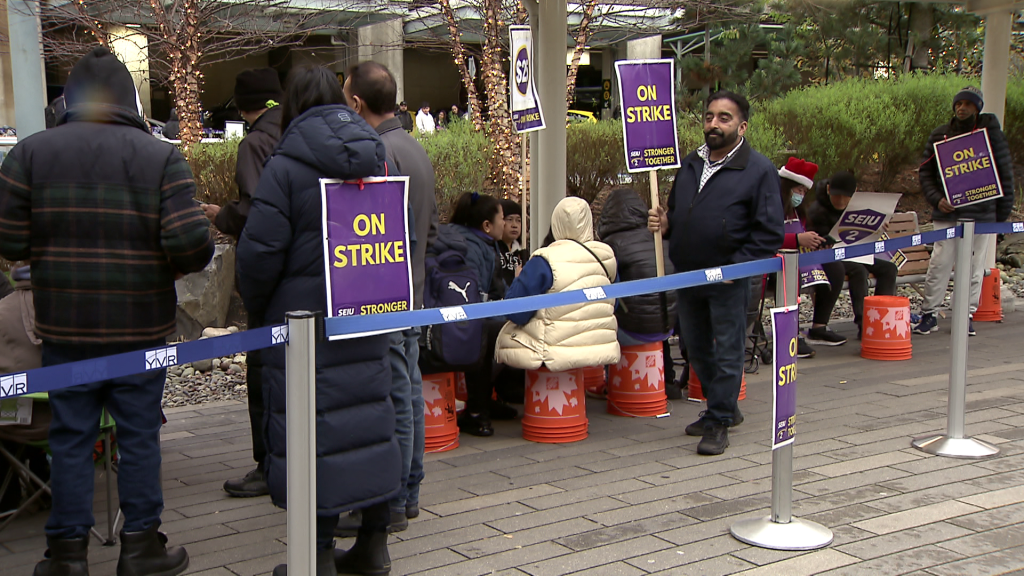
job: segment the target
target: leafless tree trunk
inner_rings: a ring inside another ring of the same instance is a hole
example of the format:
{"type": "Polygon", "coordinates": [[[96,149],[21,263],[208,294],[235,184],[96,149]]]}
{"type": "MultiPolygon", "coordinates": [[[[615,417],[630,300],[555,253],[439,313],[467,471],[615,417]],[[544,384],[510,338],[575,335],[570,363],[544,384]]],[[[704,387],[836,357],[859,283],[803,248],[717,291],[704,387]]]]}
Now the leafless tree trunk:
{"type": "Polygon", "coordinates": [[[439,0],[439,4],[448,26],[449,32],[449,44],[464,85],[467,91],[469,117],[473,121],[474,129],[478,131],[484,129],[481,113],[480,102],[476,90],[474,78],[469,71],[467,63],[466,51],[460,39],[457,20],[449,0],[439,0]]]}
{"type": "Polygon", "coordinates": [[[501,41],[507,33],[507,27],[502,21],[502,0],[483,0],[484,35],[485,39],[482,62],[488,112],[490,138],[493,144],[493,154],[491,162],[492,179],[505,197],[518,195],[520,188],[520,166],[519,162],[520,144],[519,134],[514,130],[508,105],[507,76],[502,55],[501,41]]]}
{"type": "Polygon", "coordinates": [[[597,4],[597,0],[586,0],[582,19],[576,35],[576,43],[571,62],[567,76],[567,86],[566,97],[569,108],[571,108],[575,99],[575,91],[580,59],[590,37],[590,26],[594,11],[597,4]]]}

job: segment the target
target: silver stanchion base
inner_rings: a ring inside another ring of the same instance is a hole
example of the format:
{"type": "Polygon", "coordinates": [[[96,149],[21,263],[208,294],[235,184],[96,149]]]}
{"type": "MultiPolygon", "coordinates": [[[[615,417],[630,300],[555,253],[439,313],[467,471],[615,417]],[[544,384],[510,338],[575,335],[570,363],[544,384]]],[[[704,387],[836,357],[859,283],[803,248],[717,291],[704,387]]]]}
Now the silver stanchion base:
{"type": "Polygon", "coordinates": [[[831,530],[817,523],[794,518],[788,523],[780,523],[774,522],[768,517],[743,520],[736,523],[730,529],[731,534],[737,539],[745,543],[769,549],[790,551],[811,550],[822,548],[833,542],[833,534],[831,530]]]}
{"type": "Polygon", "coordinates": [[[980,440],[969,438],[953,438],[940,434],[935,434],[917,438],[912,441],[912,446],[927,453],[939,456],[968,459],[981,459],[997,455],[1001,451],[997,447],[980,440]]]}

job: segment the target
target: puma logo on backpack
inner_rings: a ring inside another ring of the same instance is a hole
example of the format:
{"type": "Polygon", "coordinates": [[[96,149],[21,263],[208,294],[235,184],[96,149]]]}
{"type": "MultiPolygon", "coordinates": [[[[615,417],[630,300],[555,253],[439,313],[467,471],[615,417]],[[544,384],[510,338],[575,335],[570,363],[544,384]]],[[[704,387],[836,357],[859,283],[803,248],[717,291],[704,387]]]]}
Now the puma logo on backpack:
{"type": "MultiPolygon", "coordinates": [[[[447,371],[472,369],[480,364],[483,354],[483,320],[464,320],[428,326],[424,328],[421,338],[421,358],[426,365],[434,369],[447,371]]],[[[480,284],[474,269],[466,260],[465,256],[455,251],[447,251],[435,257],[428,256],[426,263],[426,281],[424,291],[424,305],[429,308],[446,308],[481,302],[480,284]]]]}

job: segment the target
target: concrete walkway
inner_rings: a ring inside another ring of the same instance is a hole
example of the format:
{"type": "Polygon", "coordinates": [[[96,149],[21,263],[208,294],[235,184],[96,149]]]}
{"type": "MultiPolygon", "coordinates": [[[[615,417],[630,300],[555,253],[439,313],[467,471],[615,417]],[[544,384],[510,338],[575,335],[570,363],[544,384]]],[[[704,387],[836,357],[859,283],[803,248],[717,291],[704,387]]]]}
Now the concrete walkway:
{"type": "MultiPolygon", "coordinates": [[[[748,378],[748,399],[741,403],[747,421],[731,434],[732,447],[721,457],[696,456],[697,439],[684,436],[681,429],[698,415],[700,405],[676,401],[671,418],[639,420],[607,416],[602,401],[587,400],[591,435],[587,440],[570,445],[539,445],[521,440],[519,422],[498,422],[495,438],[464,437],[458,450],[427,456],[427,475],[422,494],[422,515],[392,541],[393,575],[470,576],[644,575],[910,575],[958,576],[1024,573],[1024,312],[1000,324],[977,324],[979,336],[971,339],[967,432],[1001,447],[1001,455],[982,462],[932,457],[909,447],[913,436],[944,430],[950,322],[937,334],[914,337],[914,359],[895,363],[861,360],[856,341],[839,348],[818,348],[818,357],[800,362],[798,434],[795,446],[794,515],[824,524],[835,532],[835,544],[814,552],[780,552],[748,546],[730,537],[727,528],[738,520],[767,514],[770,501],[770,369],[748,378]]],[[[250,469],[248,416],[244,404],[231,402],[170,410],[163,435],[165,508],[163,528],[174,544],[186,544],[192,558],[191,574],[218,576],[267,574],[285,558],[285,514],[264,499],[231,499],[222,492],[221,483],[250,469]]],[[[37,513],[0,532],[0,576],[29,574],[46,546],[41,532],[46,513],[37,513]]],[[[92,576],[114,575],[118,549],[92,545],[92,576]]],[[[98,483],[96,517],[105,518],[103,492],[98,483]]],[[[837,330],[853,339],[853,324],[837,325],[837,330]]]]}

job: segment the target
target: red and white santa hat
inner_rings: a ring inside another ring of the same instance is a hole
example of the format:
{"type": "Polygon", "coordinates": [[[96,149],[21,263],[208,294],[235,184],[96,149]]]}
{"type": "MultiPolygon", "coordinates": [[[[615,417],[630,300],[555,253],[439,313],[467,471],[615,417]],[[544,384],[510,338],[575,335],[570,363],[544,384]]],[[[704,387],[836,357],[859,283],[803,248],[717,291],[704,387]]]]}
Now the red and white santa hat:
{"type": "Polygon", "coordinates": [[[808,188],[812,187],[814,177],[819,169],[818,165],[795,157],[790,157],[785,166],[779,170],[779,177],[791,180],[808,188]]]}

